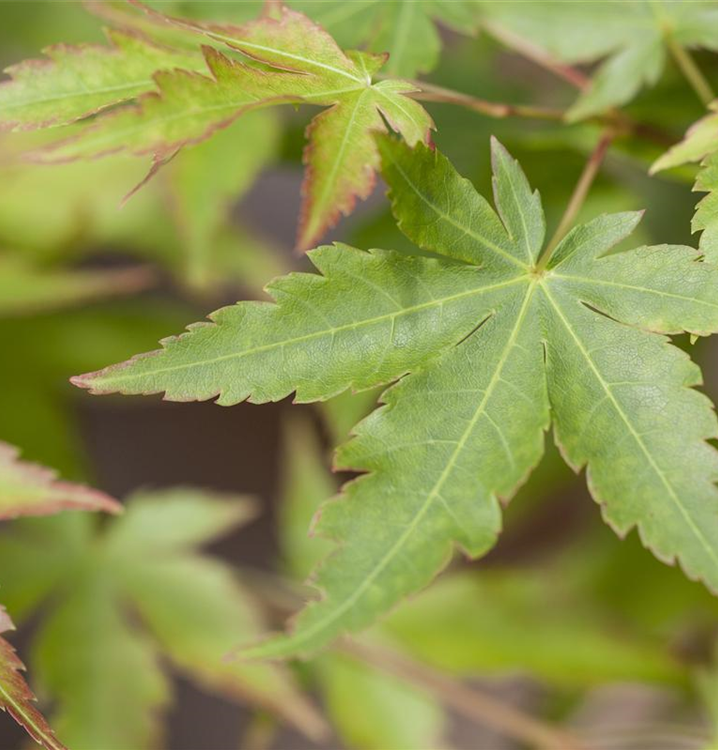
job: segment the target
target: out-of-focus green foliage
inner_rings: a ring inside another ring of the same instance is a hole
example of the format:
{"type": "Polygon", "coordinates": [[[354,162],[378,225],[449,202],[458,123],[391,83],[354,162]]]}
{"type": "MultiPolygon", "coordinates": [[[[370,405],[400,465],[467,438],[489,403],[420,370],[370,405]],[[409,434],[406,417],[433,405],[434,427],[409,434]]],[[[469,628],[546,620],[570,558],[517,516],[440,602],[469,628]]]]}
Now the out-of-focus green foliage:
{"type": "MultiPolygon", "coordinates": [[[[4,179],[0,187],[0,240],[8,255],[32,258],[37,263],[57,265],[64,258],[80,259],[102,246],[118,248],[142,259],[162,264],[192,289],[205,292],[233,281],[256,290],[285,267],[274,246],[249,227],[232,218],[233,207],[251,187],[259,172],[276,158],[279,132],[277,122],[270,112],[257,112],[246,116],[212,140],[198,146],[169,163],[141,190],[121,206],[118,185],[130,186],[143,180],[146,167],[137,160],[114,157],[102,161],[41,167],[24,165],[5,140],[5,153],[10,162],[3,170],[4,179]],[[230,147],[236,138],[252,142],[252,149],[238,149],[230,147]]],[[[36,303],[53,304],[52,293],[58,303],[73,290],[68,283],[51,288],[36,303]]],[[[114,279],[108,274],[108,281],[118,293],[136,277],[141,281],[143,273],[114,279]]],[[[103,275],[79,277],[78,284],[84,280],[85,297],[91,297],[93,277],[100,285],[103,275]]]]}
{"type": "Polygon", "coordinates": [[[507,0],[498,3],[484,0],[473,0],[489,22],[488,30],[511,45],[534,45],[546,51],[560,61],[570,63],[585,63],[604,60],[568,114],[570,120],[581,119],[627,103],[646,85],[654,85],[662,73],[669,50],[676,47],[718,49],[718,6],[711,2],[702,3],[642,0],[613,3],[600,0],[585,0],[581,2],[526,2],[507,0]]]}
{"type": "Polygon", "coordinates": [[[249,517],[247,504],[236,498],[224,498],[185,488],[139,495],[130,500],[124,515],[100,531],[88,520],[76,517],[27,524],[0,538],[0,569],[13,570],[21,550],[31,551],[34,562],[3,581],[3,596],[17,619],[23,620],[49,598],[50,612],[36,637],[33,662],[35,678],[44,689],[61,698],[54,720],[58,733],[71,748],[121,750],[150,747],[160,732],[159,711],[170,703],[170,687],[158,660],[162,656],[209,690],[268,709],[312,736],[322,733],[322,723],[283,669],[263,664],[245,665],[223,661],[241,633],[254,638],[263,628],[254,601],[239,585],[226,565],[199,553],[195,548],[226,532],[249,517]],[[135,612],[143,626],[137,625],[130,613],[135,612]]]}
{"type": "Polygon", "coordinates": [[[0,368],[0,434],[4,440],[20,446],[27,458],[44,463],[57,469],[65,476],[73,478],[91,478],[71,401],[73,390],[68,379],[79,367],[97,367],[106,357],[127,356],[159,335],[170,325],[177,325],[187,318],[187,310],[182,305],[156,302],[128,302],[82,310],[75,310],[30,317],[0,319],[0,339],[12,356],[7,357],[0,368]]]}

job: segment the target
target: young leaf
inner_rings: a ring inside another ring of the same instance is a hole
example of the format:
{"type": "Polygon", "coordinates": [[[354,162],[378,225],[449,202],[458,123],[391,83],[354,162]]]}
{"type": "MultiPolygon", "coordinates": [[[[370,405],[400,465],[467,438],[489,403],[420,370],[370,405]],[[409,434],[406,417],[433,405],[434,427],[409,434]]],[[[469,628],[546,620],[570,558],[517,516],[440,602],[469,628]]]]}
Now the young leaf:
{"type": "Polygon", "coordinates": [[[549,2],[489,2],[485,0],[474,0],[489,21],[488,32],[504,29],[531,45],[538,46],[561,62],[570,63],[589,63],[603,61],[589,84],[568,113],[570,120],[578,120],[627,103],[646,85],[654,85],[665,67],[668,44],[718,50],[718,9],[711,3],[652,2],[648,0],[621,3],[619,13],[615,4],[590,1],[577,3],[549,2]]]}
{"type": "Polygon", "coordinates": [[[0,129],[30,130],[68,124],[111,106],[134,98],[155,88],[153,76],[157,71],[178,68],[198,70],[203,67],[202,57],[196,52],[184,52],[158,45],[139,34],[127,31],[109,30],[107,35],[112,47],[104,47],[92,44],[80,46],[56,45],[45,50],[47,59],[26,61],[6,69],[12,80],[0,84],[0,129]]]}
{"type": "Polygon", "coordinates": [[[698,203],[692,223],[692,232],[702,231],[699,248],[710,262],[718,262],[718,116],[718,104],[714,102],[709,108],[715,111],[697,121],[686,133],[684,140],[674,146],[654,163],[651,169],[652,173],[691,162],[700,162],[702,167],[697,176],[694,190],[709,193],[698,203]]]}
{"type": "Polygon", "coordinates": [[[209,76],[181,70],[158,73],[155,78],[159,91],[141,97],[138,106],[120,108],[88,126],[78,134],[35,155],[41,161],[62,161],[96,156],[123,150],[163,158],[185,145],[204,140],[248,110],[288,101],[307,103],[328,108],[313,120],[308,130],[309,142],[305,151],[306,175],[303,190],[305,198],[297,243],[306,250],[343,214],[350,213],[357,198],[366,198],[373,188],[379,158],[373,135],[385,130],[385,120],[411,144],[428,139],[432,121],[424,109],[406,95],[414,90],[411,84],[395,80],[373,81],[385,58],[361,52],[344,53],[329,35],[303,15],[282,7],[277,17],[267,13],[262,19],[239,26],[203,24],[165,17],[146,9],[158,23],[170,24],[197,34],[199,38],[223,45],[259,63],[261,67],[231,59],[210,46],[204,48],[209,76]]]}
{"type": "Polygon", "coordinates": [[[0,255],[0,317],[34,313],[48,309],[52,310],[105,297],[135,292],[146,287],[151,280],[149,272],[143,269],[133,269],[116,271],[49,269],[35,267],[18,257],[0,255]]]}
{"type": "Polygon", "coordinates": [[[241,638],[257,637],[263,625],[256,606],[226,566],[199,553],[198,548],[251,518],[251,509],[244,501],[181,488],[137,496],[129,501],[126,513],[100,533],[79,518],[45,520],[18,528],[17,533],[0,540],[0,563],[11,568],[18,555],[33,551],[39,563],[21,571],[17,582],[10,580],[3,589],[10,604],[26,618],[45,602],[51,613],[39,632],[35,665],[39,679],[59,702],[58,723],[71,746],[80,750],[143,748],[151,747],[159,731],[157,713],[169,705],[167,680],[157,663],[162,656],[202,686],[226,696],[266,709],[311,737],[320,738],[325,727],[311,704],[303,697],[286,671],[273,665],[229,665],[223,658],[241,638]]]}
{"type": "MultiPolygon", "coordinates": [[[[9,712],[36,742],[48,750],[66,750],[58,740],[45,719],[35,706],[35,698],[21,674],[25,668],[8,641],[0,636],[0,708],[4,711],[9,712]]],[[[4,608],[0,607],[0,633],[15,629],[4,608]]]]}
{"type": "MultiPolygon", "coordinates": [[[[718,270],[689,247],[663,246],[605,254],[633,230],[641,214],[605,215],[568,233],[545,270],[537,262],[545,228],[541,206],[518,165],[497,142],[492,143],[496,213],[443,156],[421,145],[414,148],[385,136],[379,141],[396,217],[402,230],[421,248],[446,257],[442,261],[377,253],[362,258],[382,258],[384,281],[424,269],[423,283],[392,288],[391,301],[407,310],[439,303],[444,309],[441,327],[428,335],[426,325],[401,331],[384,327],[346,355],[343,339],[331,336],[303,358],[285,352],[249,368],[231,363],[275,348],[277,339],[264,316],[223,312],[219,320],[168,342],[162,352],[75,380],[96,392],[166,392],[169,398],[207,398],[221,392],[220,403],[280,398],[297,388],[299,400],[321,399],[351,385],[368,387],[413,370],[384,394],[385,404],[359,425],[356,437],[338,451],[337,465],[368,473],[346,486],[344,499],[325,505],[316,530],[341,544],[315,579],[325,598],[306,607],[292,634],[245,651],[246,657],[276,657],[310,653],[342,633],[361,630],[405,596],[425,586],[449,558],[454,544],[475,558],[493,547],[501,525],[499,498],[509,499],[543,453],[543,435],[551,421],[567,462],[577,470],[587,465],[588,484],[608,523],[621,535],[637,526],[643,542],[663,561],[679,560],[688,575],[718,589],[718,454],[705,441],[718,433],[710,402],[691,388],[700,382],[699,369],[661,334],[685,332],[703,336],[718,330],[718,270]],[[450,299],[469,294],[474,301],[460,313],[465,327],[446,326],[450,299]]],[[[290,277],[292,305],[310,304],[323,338],[334,325],[330,317],[332,274],[327,280],[290,277]]],[[[365,271],[342,296],[342,310],[351,311],[353,336],[359,334],[362,317],[354,311],[359,300],[364,319],[373,316],[363,290],[370,277],[365,271]]],[[[291,341],[304,323],[299,314],[282,323],[283,341],[291,341]]],[[[335,250],[336,268],[351,267],[361,253],[335,250]]],[[[375,289],[373,305],[385,304],[375,289]]]]}
{"type": "Polygon", "coordinates": [[[40,466],[19,461],[17,449],[5,443],[0,443],[0,519],[5,519],[28,515],[43,515],[55,513],[62,510],[102,510],[117,514],[121,509],[119,503],[105,494],[87,487],[57,480],[53,471],[40,466]]]}

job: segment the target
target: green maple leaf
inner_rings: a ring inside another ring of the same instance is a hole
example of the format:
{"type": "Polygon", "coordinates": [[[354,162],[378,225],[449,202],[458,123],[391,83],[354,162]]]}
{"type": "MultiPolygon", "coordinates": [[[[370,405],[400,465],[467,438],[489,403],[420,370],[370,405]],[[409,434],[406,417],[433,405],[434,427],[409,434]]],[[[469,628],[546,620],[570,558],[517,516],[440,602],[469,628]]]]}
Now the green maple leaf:
{"type": "Polygon", "coordinates": [[[91,44],[80,46],[57,45],[44,50],[48,59],[26,61],[5,69],[12,79],[0,85],[0,129],[29,130],[68,124],[155,89],[153,75],[159,70],[167,70],[175,68],[202,69],[204,61],[198,53],[186,52],[161,46],[134,32],[111,30],[107,32],[112,48],[91,44]]]}
{"type": "MultiPolygon", "coordinates": [[[[58,740],[45,719],[35,706],[35,698],[21,674],[24,669],[24,665],[17,656],[14,649],[6,639],[0,636],[0,709],[10,713],[17,722],[24,727],[30,736],[47,750],[66,750],[58,740]]],[[[15,629],[4,608],[0,606],[0,633],[15,629]]]]}
{"type": "Polygon", "coordinates": [[[379,155],[372,135],[386,130],[385,120],[411,144],[428,139],[433,123],[424,109],[406,95],[415,90],[411,84],[397,80],[372,80],[385,61],[384,57],[362,52],[343,52],[329,35],[303,15],[282,7],[278,13],[241,26],[222,25],[167,18],[147,8],[149,17],[164,26],[170,24],[194,33],[197,37],[242,54],[246,62],[232,58],[210,46],[203,47],[207,66],[206,75],[186,70],[160,71],[154,76],[158,91],[141,96],[137,105],[116,109],[86,126],[79,133],[36,154],[40,161],[61,161],[93,157],[122,150],[137,154],[153,154],[157,164],[184,146],[204,140],[249,110],[285,102],[307,103],[327,108],[310,123],[304,158],[307,167],[303,190],[304,198],[298,243],[304,249],[312,246],[328,227],[352,210],[357,198],[365,199],[373,190],[379,155]]]}
{"type": "Polygon", "coordinates": [[[55,726],[71,747],[81,749],[138,750],[154,745],[160,731],[159,714],[170,702],[170,687],[160,663],[161,656],[201,686],[226,697],[262,707],[314,738],[323,732],[323,722],[299,692],[287,672],[272,665],[241,665],[225,663],[224,656],[236,645],[238,634],[260,633],[263,625],[256,604],[224,564],[198,552],[198,548],[251,517],[251,507],[240,500],[186,489],[139,495],[128,502],[125,514],[100,532],[83,516],[28,522],[0,540],[0,568],[16,571],[3,585],[4,598],[16,618],[25,619],[41,606],[49,610],[33,645],[35,675],[40,685],[58,701],[55,726]]]}
{"type": "Polygon", "coordinates": [[[698,203],[692,223],[692,232],[702,231],[699,248],[710,262],[718,262],[718,103],[714,102],[709,107],[714,111],[697,121],[687,132],[684,139],[656,161],[651,169],[652,173],[692,162],[700,162],[702,167],[698,174],[694,187],[695,191],[709,193],[698,203]]]}
{"type": "Polygon", "coordinates": [[[404,596],[426,586],[457,546],[474,558],[493,547],[501,528],[501,499],[510,498],[544,453],[544,433],[551,424],[566,461],[576,470],[586,467],[589,487],[607,522],[621,535],[636,526],[644,543],[663,561],[679,560],[688,575],[718,589],[718,455],[705,441],[718,433],[711,402],[691,388],[700,383],[700,370],[662,334],[706,335],[718,329],[718,269],[701,261],[698,251],[684,246],[643,247],[618,254],[607,252],[635,229],[640,213],[605,215],[568,233],[545,267],[537,261],[544,239],[544,219],[539,195],[532,192],[520,167],[496,141],[493,146],[495,210],[438,152],[382,137],[379,142],[395,215],[403,232],[418,246],[443,258],[406,257],[383,251],[364,252],[343,247],[320,248],[309,255],[324,276],[294,274],[268,286],[277,304],[243,303],[221,310],[180,337],[164,340],[162,350],[74,380],[95,393],[164,393],[170,401],[213,398],[222,404],[280,399],[295,390],[297,401],[325,399],[349,387],[365,389],[411,373],[383,394],[384,405],[358,425],[355,438],[338,450],[337,467],[367,474],[346,487],[343,499],[325,505],[316,529],[340,544],[317,574],[316,583],[325,596],[298,616],[293,634],[246,651],[246,656],[283,656],[311,652],[344,632],[362,630],[404,596]]]}
{"type": "Polygon", "coordinates": [[[439,0],[383,2],[379,0],[353,0],[349,3],[342,0],[291,0],[288,5],[303,12],[325,28],[343,47],[358,48],[368,43],[368,49],[377,53],[388,53],[389,57],[385,69],[387,74],[412,78],[421,73],[428,73],[438,65],[442,43],[435,21],[441,21],[454,29],[465,33],[474,31],[480,16],[471,3],[461,0],[446,3],[439,0]]]}
{"type": "Polygon", "coordinates": [[[0,519],[6,519],[29,515],[45,515],[68,509],[87,510],[103,510],[117,513],[121,508],[117,502],[103,493],[84,486],[57,480],[54,472],[43,467],[18,460],[18,450],[9,445],[0,441],[0,519]]]}
{"type": "MultiPolygon", "coordinates": [[[[587,88],[568,112],[569,119],[576,120],[600,113],[609,108],[627,103],[646,85],[653,85],[659,78],[666,64],[667,47],[669,43],[692,48],[718,50],[718,5],[711,0],[703,3],[642,0],[613,3],[600,0],[587,0],[581,3],[544,1],[528,2],[475,0],[484,16],[500,30],[505,30],[551,54],[558,60],[569,64],[602,62],[587,88]]],[[[492,34],[491,23],[487,30],[492,34]]]]}
{"type": "MultiPolygon", "coordinates": [[[[598,607],[589,599],[603,570],[594,554],[588,567],[579,553],[585,546],[585,539],[532,570],[497,566],[470,573],[463,571],[445,573],[430,588],[396,610],[366,635],[371,639],[378,639],[427,664],[466,678],[489,673],[526,672],[552,685],[582,687],[595,681],[628,680],[679,684],[686,676],[685,666],[658,646],[658,640],[629,621],[622,621],[618,638],[616,629],[618,610],[608,604],[598,607]]],[[[306,421],[295,419],[288,423],[284,448],[284,489],[279,520],[280,540],[293,579],[304,580],[331,549],[331,542],[310,533],[314,517],[322,502],[339,490],[336,478],[329,470],[328,456],[322,455],[315,429],[306,421]]],[[[426,742],[429,732],[421,732],[422,721],[416,716],[399,714],[406,722],[383,723],[383,706],[392,704],[387,686],[376,689],[383,701],[371,701],[358,713],[364,719],[356,730],[340,704],[328,703],[331,712],[335,704],[339,713],[332,722],[341,727],[346,720],[350,730],[376,736],[375,747],[405,747],[437,746],[437,741],[426,742]],[[396,733],[407,732],[401,743],[396,733]],[[372,709],[377,718],[367,716],[372,709]]],[[[330,650],[319,659],[319,686],[330,695],[334,690],[351,691],[351,676],[362,682],[361,669],[322,669],[337,658],[337,651],[330,650]]],[[[536,475],[522,492],[528,498],[538,485],[536,475]]],[[[353,691],[356,696],[366,694],[356,684],[353,691]]],[[[619,570],[626,561],[616,561],[619,570]]]]}

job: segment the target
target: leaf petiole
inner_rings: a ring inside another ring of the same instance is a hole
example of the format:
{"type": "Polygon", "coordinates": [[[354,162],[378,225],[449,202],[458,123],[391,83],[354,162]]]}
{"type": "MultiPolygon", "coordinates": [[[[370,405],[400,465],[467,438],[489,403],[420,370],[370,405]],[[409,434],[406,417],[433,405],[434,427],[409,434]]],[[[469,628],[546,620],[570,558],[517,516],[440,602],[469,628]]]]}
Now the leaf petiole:
{"type": "Polygon", "coordinates": [[[500,102],[493,102],[422,81],[414,80],[407,81],[416,86],[419,91],[411,93],[412,98],[422,101],[426,101],[452,104],[465,107],[487,116],[499,119],[514,116],[536,119],[563,121],[566,113],[559,109],[526,105],[517,105],[500,102]]]}
{"type": "Polygon", "coordinates": [[[696,63],[693,57],[686,47],[677,42],[669,33],[666,37],[666,43],[669,50],[679,68],[686,79],[691,85],[701,102],[706,106],[715,99],[715,94],[710,84],[696,63]]]}
{"type": "Polygon", "coordinates": [[[545,270],[555,249],[572,226],[586,198],[610,145],[616,136],[616,132],[611,128],[607,128],[602,135],[587,161],[577,183],[557,228],[546,247],[537,264],[536,268],[538,272],[545,270]]]}

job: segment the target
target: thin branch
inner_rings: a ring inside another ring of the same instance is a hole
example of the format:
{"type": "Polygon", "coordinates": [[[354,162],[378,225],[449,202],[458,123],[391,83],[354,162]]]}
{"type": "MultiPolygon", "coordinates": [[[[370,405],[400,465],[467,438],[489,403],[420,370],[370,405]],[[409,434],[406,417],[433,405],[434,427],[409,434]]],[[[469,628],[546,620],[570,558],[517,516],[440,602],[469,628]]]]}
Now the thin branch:
{"type": "Polygon", "coordinates": [[[499,119],[514,116],[537,119],[562,121],[565,117],[563,110],[527,105],[516,105],[489,101],[422,81],[414,80],[407,81],[416,86],[418,91],[411,93],[412,97],[419,100],[453,104],[473,110],[487,116],[499,119]]]}
{"type": "MultiPolygon", "coordinates": [[[[417,91],[409,93],[412,98],[422,101],[444,103],[463,107],[483,115],[497,119],[503,119],[509,117],[518,117],[558,122],[565,122],[565,112],[559,109],[539,106],[503,103],[490,101],[420,80],[404,79],[416,87],[417,91]]],[[[604,114],[595,115],[583,121],[614,127],[616,135],[632,135],[654,143],[663,148],[674,145],[676,136],[649,124],[635,121],[624,113],[617,110],[612,110],[604,114]]],[[[379,74],[378,79],[385,78],[379,74]]]]}
{"type": "Polygon", "coordinates": [[[569,733],[546,724],[499,700],[490,694],[465,684],[429,667],[402,656],[394,651],[365,643],[347,639],[341,642],[340,650],[370,665],[408,681],[431,692],[441,702],[475,723],[490,727],[504,735],[523,743],[546,750],[579,750],[581,746],[578,740],[569,733]]]}
{"type": "MultiPolygon", "coordinates": [[[[586,90],[591,84],[591,78],[573,66],[562,63],[556,60],[547,52],[533,43],[493,22],[485,21],[483,25],[487,32],[507,47],[566,81],[580,91],[586,90]]],[[[606,124],[612,124],[630,134],[644,138],[662,147],[673,145],[675,137],[652,125],[638,122],[613,107],[606,114],[588,118],[588,122],[602,122],[606,124]]]]}
{"type": "Polygon", "coordinates": [[[615,131],[611,128],[607,128],[602,135],[593,151],[590,155],[575,187],[565,211],[553,236],[547,246],[537,265],[537,270],[541,271],[545,269],[556,247],[572,226],[580,210],[584,203],[590,188],[600,168],[609,147],[616,135],[615,131]]]}
{"type": "Polygon", "coordinates": [[[706,106],[712,102],[715,98],[715,94],[710,84],[699,68],[690,52],[673,38],[670,34],[666,34],[665,38],[668,48],[681,71],[686,79],[691,85],[701,102],[706,106]]]}
{"type": "Polygon", "coordinates": [[[483,26],[489,34],[506,46],[561,78],[580,90],[586,89],[590,84],[590,78],[574,67],[558,62],[544,50],[518,35],[491,21],[484,21],[483,26]]]}

